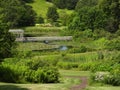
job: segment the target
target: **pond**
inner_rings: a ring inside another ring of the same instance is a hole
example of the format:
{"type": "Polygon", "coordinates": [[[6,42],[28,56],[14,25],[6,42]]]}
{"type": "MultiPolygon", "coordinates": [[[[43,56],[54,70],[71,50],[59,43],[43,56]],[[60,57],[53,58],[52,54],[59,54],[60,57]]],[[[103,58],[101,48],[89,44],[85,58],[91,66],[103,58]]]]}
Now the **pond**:
{"type": "Polygon", "coordinates": [[[59,50],[62,51],[68,50],[68,47],[64,45],[65,46],[61,46],[60,45],[59,50]]]}

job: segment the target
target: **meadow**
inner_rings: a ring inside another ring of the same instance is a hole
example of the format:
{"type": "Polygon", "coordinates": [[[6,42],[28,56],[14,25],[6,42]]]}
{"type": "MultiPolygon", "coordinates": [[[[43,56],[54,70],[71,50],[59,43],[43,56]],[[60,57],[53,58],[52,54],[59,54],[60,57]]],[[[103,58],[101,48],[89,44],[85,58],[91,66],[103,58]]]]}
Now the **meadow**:
{"type": "MultiPolygon", "coordinates": [[[[45,18],[46,18],[46,14],[48,9],[48,7],[53,6],[53,4],[49,2],[47,2],[44,0],[34,0],[34,2],[33,3],[29,3],[29,5],[30,5],[34,8],[32,9],[36,11],[34,12],[36,12],[38,16],[40,15],[45,18]]],[[[59,13],[62,12],[67,12],[65,13],[70,14],[74,11],[73,10],[61,9],[57,9],[59,13]]]]}

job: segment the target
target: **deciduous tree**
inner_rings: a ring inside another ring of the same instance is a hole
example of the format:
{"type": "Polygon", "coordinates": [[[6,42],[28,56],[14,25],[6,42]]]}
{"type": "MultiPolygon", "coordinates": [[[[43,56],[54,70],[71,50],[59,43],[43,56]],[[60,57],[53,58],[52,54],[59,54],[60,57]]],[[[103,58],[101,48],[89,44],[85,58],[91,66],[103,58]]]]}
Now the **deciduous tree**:
{"type": "Polygon", "coordinates": [[[50,20],[52,22],[56,22],[59,17],[59,15],[55,6],[51,6],[53,7],[49,7],[47,12],[47,16],[48,20],[50,20]]]}
{"type": "Polygon", "coordinates": [[[8,32],[8,28],[6,24],[0,23],[0,61],[4,58],[10,57],[11,56],[13,52],[12,51],[15,44],[15,41],[14,43],[15,39],[12,34],[8,32]]]}
{"type": "Polygon", "coordinates": [[[18,0],[0,0],[0,16],[1,14],[0,18],[0,21],[8,24],[8,26],[12,28],[24,26],[34,25],[35,18],[36,14],[35,13],[32,9],[33,8],[27,5],[22,1],[18,0]]]}

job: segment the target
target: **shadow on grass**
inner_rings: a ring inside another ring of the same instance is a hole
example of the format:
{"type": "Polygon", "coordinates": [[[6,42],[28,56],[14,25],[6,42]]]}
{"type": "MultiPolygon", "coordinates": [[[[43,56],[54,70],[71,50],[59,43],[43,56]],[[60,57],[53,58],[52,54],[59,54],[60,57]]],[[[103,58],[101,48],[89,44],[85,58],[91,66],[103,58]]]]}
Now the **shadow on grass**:
{"type": "Polygon", "coordinates": [[[11,85],[0,85],[0,90],[28,90],[30,89],[19,87],[20,86],[11,85]]]}

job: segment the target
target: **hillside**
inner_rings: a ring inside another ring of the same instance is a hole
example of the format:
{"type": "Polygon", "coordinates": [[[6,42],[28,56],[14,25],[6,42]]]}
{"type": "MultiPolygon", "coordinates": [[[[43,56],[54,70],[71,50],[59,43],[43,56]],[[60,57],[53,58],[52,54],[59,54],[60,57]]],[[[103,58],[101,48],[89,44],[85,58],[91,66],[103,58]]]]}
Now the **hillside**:
{"type": "Polygon", "coordinates": [[[44,18],[46,15],[46,14],[48,7],[52,6],[52,3],[47,2],[44,0],[34,0],[34,2],[29,4],[33,7],[33,8],[37,14],[38,15],[42,15],[44,18]]]}
{"type": "MultiPolygon", "coordinates": [[[[29,4],[30,5],[34,8],[32,9],[36,11],[35,12],[38,14],[36,15],[41,15],[45,18],[46,18],[46,14],[48,7],[52,6],[54,4],[47,2],[45,1],[47,0],[34,0],[34,2],[29,4]]],[[[58,9],[58,12],[64,11],[68,14],[70,14],[74,11],[72,10],[62,9],[58,9]]]]}

